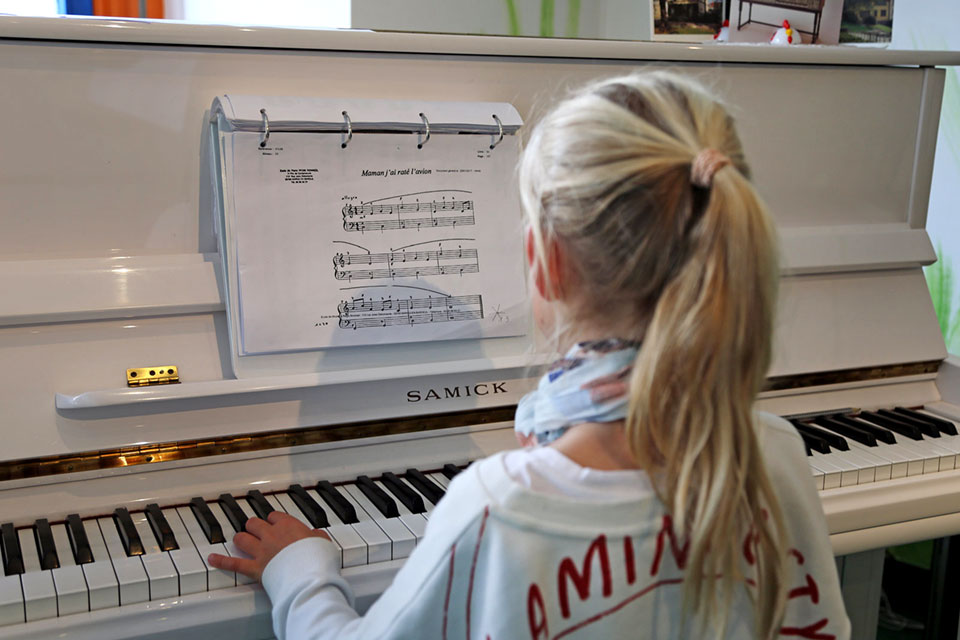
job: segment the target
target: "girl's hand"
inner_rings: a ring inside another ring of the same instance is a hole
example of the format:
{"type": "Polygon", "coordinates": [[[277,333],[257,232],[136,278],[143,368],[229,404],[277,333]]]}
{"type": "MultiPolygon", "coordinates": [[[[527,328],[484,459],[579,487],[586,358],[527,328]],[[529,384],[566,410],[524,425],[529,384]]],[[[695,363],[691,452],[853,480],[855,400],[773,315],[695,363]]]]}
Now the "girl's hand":
{"type": "Polygon", "coordinates": [[[237,533],[233,540],[236,547],[251,557],[247,558],[231,557],[212,553],[208,558],[210,565],[216,568],[240,573],[259,581],[269,561],[285,547],[301,539],[309,537],[320,537],[330,540],[329,536],[322,531],[311,529],[292,516],[274,510],[268,517],[268,522],[256,517],[247,520],[244,532],[237,533]]]}

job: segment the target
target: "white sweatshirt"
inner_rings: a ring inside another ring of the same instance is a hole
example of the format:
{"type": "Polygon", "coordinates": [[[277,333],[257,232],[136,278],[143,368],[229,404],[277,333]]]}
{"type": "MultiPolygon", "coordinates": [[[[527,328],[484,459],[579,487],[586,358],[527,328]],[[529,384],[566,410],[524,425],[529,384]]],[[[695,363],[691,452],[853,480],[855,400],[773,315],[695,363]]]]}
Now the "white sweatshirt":
{"type": "MultiPolygon", "coordinates": [[[[567,638],[697,638],[698,623],[683,620],[681,593],[686,549],[648,483],[638,488],[636,497],[590,500],[529,488],[529,478],[515,479],[523,464],[519,451],[479,460],[457,477],[431,515],[426,535],[396,576],[393,583],[361,618],[352,608],[350,588],[339,575],[337,551],[331,543],[318,537],[302,540],[287,547],[268,564],[261,579],[273,603],[274,630],[279,640],[321,639],[461,638],[486,640],[567,638]],[[505,455],[510,455],[511,474],[504,465],[505,455]]],[[[790,598],[781,633],[782,637],[847,640],[850,633],[824,519],[801,441],[791,425],[778,417],[763,413],[763,447],[793,542],[790,553],[790,598]]],[[[753,638],[754,617],[746,586],[736,594],[725,638],[753,638]]],[[[751,563],[750,545],[744,545],[744,563],[751,563]]],[[[706,636],[721,637],[714,628],[706,636]]]]}

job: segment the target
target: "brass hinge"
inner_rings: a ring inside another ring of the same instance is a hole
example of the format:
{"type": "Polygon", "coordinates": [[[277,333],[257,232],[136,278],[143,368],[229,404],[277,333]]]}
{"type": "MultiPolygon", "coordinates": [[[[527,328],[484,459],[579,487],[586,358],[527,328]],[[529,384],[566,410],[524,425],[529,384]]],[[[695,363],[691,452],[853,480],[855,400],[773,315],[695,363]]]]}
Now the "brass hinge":
{"type": "Polygon", "coordinates": [[[180,379],[177,366],[167,365],[166,366],[148,367],[127,369],[127,384],[131,387],[135,387],[164,384],[180,383],[180,379]]]}

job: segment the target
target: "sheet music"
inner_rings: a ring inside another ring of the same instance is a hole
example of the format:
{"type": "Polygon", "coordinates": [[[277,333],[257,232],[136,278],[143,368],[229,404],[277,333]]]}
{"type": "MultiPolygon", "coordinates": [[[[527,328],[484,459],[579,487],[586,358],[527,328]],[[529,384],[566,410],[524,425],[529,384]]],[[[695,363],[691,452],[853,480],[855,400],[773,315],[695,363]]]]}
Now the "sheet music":
{"type": "Polygon", "coordinates": [[[529,325],[522,248],[521,218],[514,174],[518,149],[517,136],[508,136],[492,151],[488,135],[435,135],[419,150],[415,134],[358,134],[343,150],[339,134],[274,133],[261,149],[259,133],[232,133],[233,204],[236,214],[236,255],[239,280],[242,351],[243,355],[345,346],[523,335],[529,325]]]}

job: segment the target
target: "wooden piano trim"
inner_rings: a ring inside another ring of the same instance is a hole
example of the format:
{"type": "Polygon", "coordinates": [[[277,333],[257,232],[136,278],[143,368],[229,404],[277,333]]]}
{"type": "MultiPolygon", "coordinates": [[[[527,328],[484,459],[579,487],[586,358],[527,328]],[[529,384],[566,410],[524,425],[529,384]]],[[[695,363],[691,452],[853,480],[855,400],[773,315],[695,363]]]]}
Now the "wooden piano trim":
{"type": "MultiPolygon", "coordinates": [[[[516,405],[380,420],[375,420],[251,434],[242,434],[221,438],[162,443],[57,456],[30,458],[0,462],[0,482],[5,481],[150,464],[324,443],[378,436],[425,432],[442,429],[509,421],[515,416],[516,405]]],[[[941,360],[772,377],[764,385],[764,391],[779,391],[855,382],[860,382],[937,373],[941,360]]]]}

